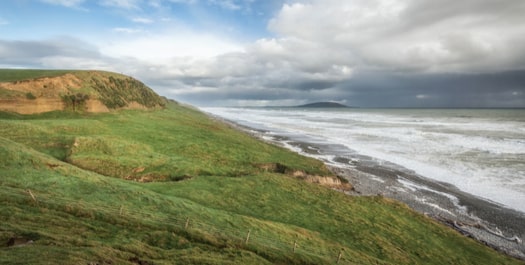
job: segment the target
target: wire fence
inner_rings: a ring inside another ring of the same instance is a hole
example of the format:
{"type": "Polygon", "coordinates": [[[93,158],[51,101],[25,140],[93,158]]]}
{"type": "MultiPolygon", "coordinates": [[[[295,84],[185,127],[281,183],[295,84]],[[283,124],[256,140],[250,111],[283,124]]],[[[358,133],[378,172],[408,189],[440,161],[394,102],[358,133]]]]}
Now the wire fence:
{"type": "MultiPolygon", "coordinates": [[[[74,200],[49,194],[16,188],[2,187],[0,194],[4,202],[11,201],[34,207],[54,209],[85,218],[96,219],[110,219],[122,222],[134,222],[174,231],[182,232],[194,239],[215,241],[211,243],[227,246],[231,246],[255,252],[263,256],[279,258],[286,257],[291,260],[302,257],[312,261],[328,264],[356,264],[356,260],[352,260],[352,250],[339,248],[337,244],[332,242],[310,240],[304,233],[304,229],[297,227],[289,226],[283,231],[257,227],[253,228],[240,228],[233,222],[222,224],[213,223],[206,220],[181,216],[175,216],[171,213],[163,214],[162,210],[153,211],[158,205],[153,204],[149,207],[142,207],[140,211],[131,209],[125,206],[95,204],[81,200],[74,200]],[[294,240],[290,240],[290,227],[295,235],[294,240]],[[288,234],[280,236],[280,232],[288,234]],[[321,243],[325,246],[315,246],[321,243]]],[[[377,260],[377,264],[382,264],[381,260],[377,260]]]]}

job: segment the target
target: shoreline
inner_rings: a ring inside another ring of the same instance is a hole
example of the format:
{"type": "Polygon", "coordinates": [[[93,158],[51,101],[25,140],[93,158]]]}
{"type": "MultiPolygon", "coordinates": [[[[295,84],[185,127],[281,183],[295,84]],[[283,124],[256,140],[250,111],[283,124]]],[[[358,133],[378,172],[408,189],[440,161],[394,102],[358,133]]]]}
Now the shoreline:
{"type": "Polygon", "coordinates": [[[471,238],[495,250],[515,258],[525,261],[525,213],[517,211],[475,196],[460,190],[451,184],[435,181],[416,174],[385,166],[380,166],[369,161],[356,162],[342,156],[347,150],[338,146],[317,145],[309,142],[292,140],[285,136],[275,134],[268,137],[267,132],[228,120],[208,112],[209,116],[232,127],[245,132],[253,137],[263,141],[290,149],[298,149],[300,154],[316,158],[322,161],[334,174],[347,180],[354,187],[353,191],[346,191],[347,196],[384,196],[401,202],[409,206],[413,210],[426,216],[457,231],[463,235],[471,238]],[[337,155],[332,159],[323,159],[319,157],[326,153],[322,150],[330,150],[337,155]]]}
{"type": "MultiPolygon", "coordinates": [[[[319,158],[319,155],[323,155],[323,149],[339,150],[339,146],[328,146],[316,145],[311,143],[292,140],[285,136],[273,135],[269,139],[264,130],[260,130],[228,120],[218,116],[208,113],[209,116],[232,127],[245,132],[260,140],[287,148],[298,149],[300,154],[310,156],[320,160],[336,175],[349,181],[355,189],[344,193],[350,196],[384,196],[405,203],[413,210],[423,214],[457,231],[462,234],[505,254],[521,260],[525,260],[525,213],[514,210],[464,192],[451,184],[435,181],[416,174],[389,167],[369,163],[369,161],[357,162],[336,155],[335,159],[329,160],[319,158]]],[[[342,149],[335,152],[337,154],[346,152],[342,149]]]]}
{"type": "Polygon", "coordinates": [[[518,259],[525,260],[525,246],[522,239],[525,234],[525,215],[520,212],[514,211],[465,193],[450,185],[434,182],[417,176],[403,175],[396,175],[403,172],[387,172],[375,169],[375,174],[364,172],[354,168],[345,168],[333,165],[327,165],[333,173],[348,180],[354,187],[354,191],[346,192],[349,196],[374,196],[379,195],[394,199],[406,204],[412,209],[454,229],[464,235],[472,238],[496,250],[518,259]]]}

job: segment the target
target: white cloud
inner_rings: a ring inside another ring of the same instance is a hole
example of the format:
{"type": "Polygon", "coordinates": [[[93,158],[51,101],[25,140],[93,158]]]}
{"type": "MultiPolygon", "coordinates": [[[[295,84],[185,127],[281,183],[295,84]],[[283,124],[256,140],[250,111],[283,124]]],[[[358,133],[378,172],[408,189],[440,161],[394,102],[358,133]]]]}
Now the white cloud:
{"type": "Polygon", "coordinates": [[[116,27],[118,28],[114,28],[113,31],[121,33],[133,34],[143,32],[143,30],[142,29],[132,28],[116,27]]]}
{"type": "MultiPolygon", "coordinates": [[[[130,57],[135,58],[152,63],[167,63],[178,57],[207,58],[230,52],[242,50],[242,46],[232,41],[216,36],[209,34],[178,30],[172,31],[144,34],[128,37],[119,36],[105,44],[101,44],[101,52],[109,56],[118,57],[130,57]]],[[[128,29],[124,28],[120,31],[128,33],[128,29]]]]}
{"type": "Polygon", "coordinates": [[[8,25],[9,23],[10,22],[6,20],[1,17],[0,18],[0,26],[4,25],[8,25]]]}
{"type": "Polygon", "coordinates": [[[215,5],[219,6],[226,9],[234,10],[238,10],[242,8],[242,7],[233,0],[208,0],[209,3],[215,5]]]}
{"type": "Polygon", "coordinates": [[[126,9],[140,9],[140,0],[101,0],[100,3],[101,5],[114,7],[126,9]]]}
{"type": "Polygon", "coordinates": [[[136,23],[149,24],[155,23],[154,22],[154,20],[147,18],[139,17],[135,17],[137,18],[133,18],[132,21],[136,23]]]}
{"type": "Polygon", "coordinates": [[[199,1],[200,0],[167,0],[170,2],[177,3],[192,4],[193,4],[199,1]]]}
{"type": "Polygon", "coordinates": [[[219,88],[215,87],[191,86],[192,87],[190,87],[187,86],[182,88],[176,89],[169,89],[168,92],[169,93],[175,96],[183,94],[186,95],[191,94],[208,93],[213,92],[217,92],[219,88]]]}
{"type": "MultiPolygon", "coordinates": [[[[525,13],[525,3],[519,0],[502,0],[496,5],[494,1],[486,0],[470,1],[466,4],[461,1],[449,1],[445,3],[426,0],[417,1],[385,0],[368,1],[360,0],[353,1],[335,0],[313,0],[303,3],[285,4],[278,14],[269,22],[269,29],[280,35],[280,45],[292,37],[306,42],[314,42],[319,47],[337,54],[349,64],[357,65],[361,68],[383,69],[398,71],[414,70],[432,72],[460,71],[472,72],[525,67],[525,63],[512,59],[525,53],[525,42],[520,36],[525,35],[525,24],[520,14],[525,13]]],[[[302,54],[311,51],[310,46],[293,47],[294,54],[302,54]]],[[[293,52],[288,46],[287,53],[293,52]]]]}
{"type": "Polygon", "coordinates": [[[106,61],[99,58],[86,57],[72,56],[48,56],[40,59],[40,61],[44,67],[48,68],[63,69],[95,69],[99,70],[116,71],[115,67],[106,61]]]}
{"type": "Polygon", "coordinates": [[[86,0],[40,0],[43,2],[56,5],[60,5],[68,7],[75,7],[79,5],[85,1],[86,0]]]}

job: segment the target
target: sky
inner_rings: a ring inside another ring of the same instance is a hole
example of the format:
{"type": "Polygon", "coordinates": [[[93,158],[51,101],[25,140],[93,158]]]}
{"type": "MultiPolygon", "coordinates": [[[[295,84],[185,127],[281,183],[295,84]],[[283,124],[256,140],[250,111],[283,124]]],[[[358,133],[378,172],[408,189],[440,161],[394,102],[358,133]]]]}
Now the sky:
{"type": "Polygon", "coordinates": [[[0,5],[0,68],[31,68],[108,70],[130,75],[142,81],[163,96],[198,106],[270,106],[297,105],[319,101],[332,101],[358,107],[443,107],[464,108],[525,107],[525,0],[215,0],[1,0],[0,5]]]}

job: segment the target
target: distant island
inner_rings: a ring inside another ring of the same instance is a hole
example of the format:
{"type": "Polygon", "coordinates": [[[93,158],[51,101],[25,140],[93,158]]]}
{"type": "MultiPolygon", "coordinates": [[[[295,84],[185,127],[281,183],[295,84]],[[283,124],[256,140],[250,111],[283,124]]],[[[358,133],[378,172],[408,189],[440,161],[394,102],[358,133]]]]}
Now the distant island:
{"type": "Polygon", "coordinates": [[[294,107],[301,108],[350,108],[349,106],[342,104],[334,102],[314,102],[316,103],[312,103],[296,106],[294,107]]]}

